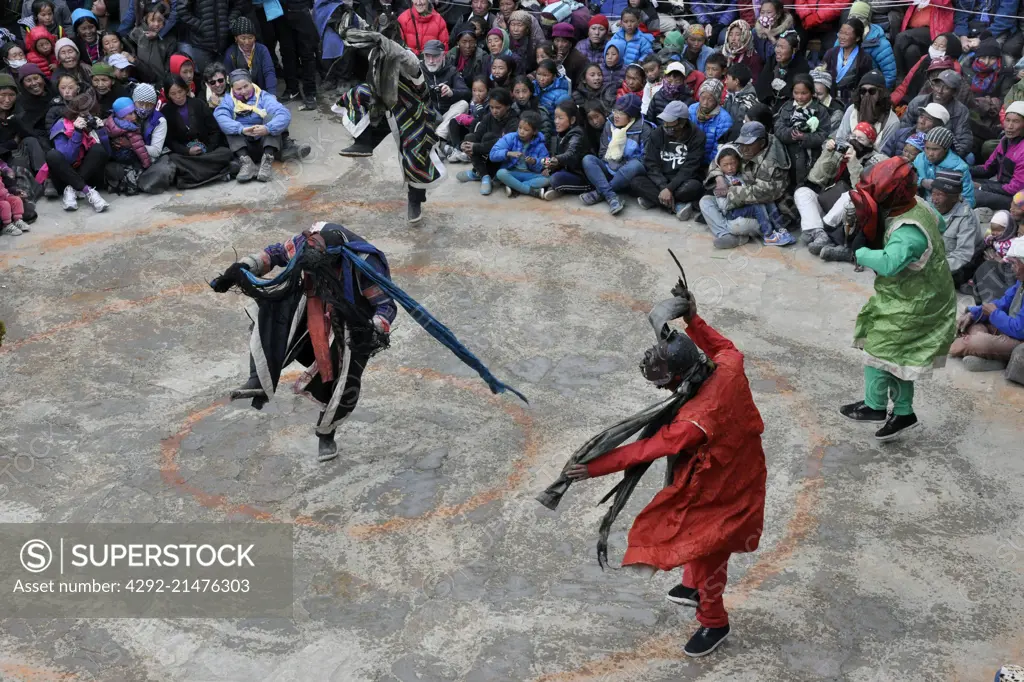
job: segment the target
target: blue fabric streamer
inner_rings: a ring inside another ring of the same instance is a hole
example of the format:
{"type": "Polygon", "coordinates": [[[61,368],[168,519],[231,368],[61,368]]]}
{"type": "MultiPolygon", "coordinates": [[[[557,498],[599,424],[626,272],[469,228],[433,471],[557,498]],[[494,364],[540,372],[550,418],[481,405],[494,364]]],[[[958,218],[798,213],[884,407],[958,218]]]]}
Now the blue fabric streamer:
{"type": "MultiPolygon", "coordinates": [[[[379,272],[359,257],[358,253],[347,245],[327,247],[327,252],[334,255],[343,255],[347,263],[359,270],[361,274],[376,284],[405,309],[416,322],[464,363],[475,371],[487,383],[492,393],[499,394],[508,390],[528,404],[528,399],[519,391],[497,379],[483,363],[467,348],[458,339],[454,333],[450,330],[414,299],[387,277],[379,272]]],[[[247,270],[242,270],[251,283],[258,287],[269,287],[282,283],[294,269],[304,246],[302,246],[281,273],[269,280],[262,279],[247,270]]]]}

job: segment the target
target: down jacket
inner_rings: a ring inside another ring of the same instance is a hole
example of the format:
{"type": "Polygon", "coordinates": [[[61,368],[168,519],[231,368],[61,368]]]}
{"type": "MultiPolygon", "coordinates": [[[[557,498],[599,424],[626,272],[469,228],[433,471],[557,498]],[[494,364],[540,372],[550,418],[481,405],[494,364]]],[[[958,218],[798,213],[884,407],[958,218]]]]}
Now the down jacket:
{"type": "Polygon", "coordinates": [[[173,3],[177,8],[177,20],[182,42],[207,50],[219,55],[233,42],[232,34],[230,28],[231,24],[241,13],[241,3],[237,0],[192,0],[188,3],[173,3]]]}
{"type": "Polygon", "coordinates": [[[583,129],[578,126],[573,126],[563,134],[556,133],[552,156],[560,162],[559,170],[565,170],[579,175],[583,175],[582,164],[583,159],[590,151],[583,129]]]}
{"type": "Polygon", "coordinates": [[[138,131],[131,131],[120,128],[114,120],[113,115],[105,119],[104,123],[111,146],[115,150],[127,148],[134,152],[144,169],[149,167],[152,162],[148,153],[142,134],[138,131]]]}
{"type": "Polygon", "coordinates": [[[881,26],[871,23],[860,47],[871,56],[873,64],[884,76],[887,88],[891,91],[896,80],[897,72],[896,62],[892,46],[881,26]]]}
{"type": "Polygon", "coordinates": [[[695,102],[688,107],[690,121],[705,135],[705,150],[703,160],[704,165],[710,165],[715,158],[718,150],[719,140],[723,140],[728,134],[733,124],[733,119],[724,108],[720,108],[719,113],[708,121],[698,122],[697,112],[700,102],[695,102]]]}
{"type": "Polygon", "coordinates": [[[689,5],[690,9],[696,17],[700,25],[710,25],[728,26],[738,18],[737,4],[730,2],[722,2],[707,1],[703,2],[694,2],[689,5]]]}
{"type": "Polygon", "coordinates": [[[959,36],[968,35],[968,23],[981,20],[983,14],[996,15],[991,21],[988,28],[991,32],[993,37],[999,38],[1005,34],[1011,35],[1017,32],[1017,18],[1019,6],[1019,0],[956,0],[954,15],[954,32],[959,36]]]}
{"type": "Polygon", "coordinates": [[[421,15],[412,7],[400,14],[397,19],[403,39],[409,49],[419,56],[427,42],[431,40],[438,40],[444,44],[446,52],[449,46],[449,35],[445,19],[435,10],[426,15],[421,15]]]}
{"type": "Polygon", "coordinates": [[[842,11],[842,3],[833,1],[805,0],[795,0],[795,11],[800,19],[802,27],[808,31],[817,27],[838,22],[842,11]]]}
{"type": "Polygon", "coordinates": [[[270,135],[277,136],[286,131],[290,123],[291,117],[290,111],[275,98],[272,94],[262,91],[253,94],[246,103],[266,111],[266,117],[262,118],[254,112],[237,115],[234,109],[235,99],[229,90],[214,111],[214,116],[222,132],[226,135],[241,135],[244,128],[256,125],[264,125],[268,128],[270,135]]]}
{"type": "MultiPolygon", "coordinates": [[[[636,118],[627,133],[627,141],[622,158],[617,162],[609,162],[609,167],[615,170],[619,166],[632,159],[642,159],[648,142],[655,129],[653,125],[642,118],[636,118]]],[[[600,138],[599,157],[604,161],[607,152],[613,126],[612,120],[609,118],[606,122],[600,138]]]]}
{"type": "Polygon", "coordinates": [[[543,133],[538,132],[536,136],[528,143],[524,145],[517,132],[504,134],[494,145],[489,152],[489,158],[491,162],[500,163],[502,168],[514,170],[522,163],[528,171],[540,174],[543,170],[542,160],[548,157],[548,150],[543,133]],[[509,152],[520,152],[523,157],[515,158],[507,158],[509,152]],[[530,165],[526,165],[523,159],[531,156],[535,162],[530,165]]]}
{"type": "Polygon", "coordinates": [[[638,30],[634,35],[632,39],[627,40],[624,30],[620,28],[612,37],[618,40],[625,44],[625,53],[620,55],[622,65],[629,65],[635,63],[640,64],[647,55],[653,53],[653,38],[650,34],[644,33],[638,30]]]}

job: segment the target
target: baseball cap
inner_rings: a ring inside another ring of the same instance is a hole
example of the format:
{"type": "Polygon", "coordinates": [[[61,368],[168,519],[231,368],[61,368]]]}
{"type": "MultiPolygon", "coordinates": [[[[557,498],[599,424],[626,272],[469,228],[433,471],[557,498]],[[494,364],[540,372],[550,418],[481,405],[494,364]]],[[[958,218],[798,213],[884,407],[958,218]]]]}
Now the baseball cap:
{"type": "Polygon", "coordinates": [[[763,124],[755,121],[745,123],[741,128],[739,135],[735,142],[739,144],[751,144],[759,140],[767,137],[767,133],[763,124]]]}
{"type": "Polygon", "coordinates": [[[955,90],[959,88],[961,83],[961,76],[951,69],[940,72],[937,76],[932,78],[933,81],[938,80],[950,88],[955,90]]]}
{"type": "Polygon", "coordinates": [[[423,54],[435,55],[441,55],[445,53],[444,45],[441,41],[434,39],[427,42],[422,50],[423,54]]]}
{"type": "Polygon", "coordinates": [[[676,61],[672,61],[665,69],[665,73],[679,73],[685,76],[686,74],[686,70],[682,63],[676,61]]]}
{"type": "Polygon", "coordinates": [[[658,118],[666,122],[673,122],[683,118],[688,119],[688,107],[681,101],[676,100],[670,102],[658,116],[658,118]]]}
{"type": "Polygon", "coordinates": [[[946,125],[949,121],[949,114],[947,108],[937,103],[933,102],[924,107],[923,112],[930,116],[932,118],[940,122],[940,125],[946,125]]]}
{"type": "Polygon", "coordinates": [[[121,54],[115,54],[108,57],[107,60],[108,64],[113,67],[119,69],[123,69],[128,68],[131,64],[125,56],[121,54]]]}

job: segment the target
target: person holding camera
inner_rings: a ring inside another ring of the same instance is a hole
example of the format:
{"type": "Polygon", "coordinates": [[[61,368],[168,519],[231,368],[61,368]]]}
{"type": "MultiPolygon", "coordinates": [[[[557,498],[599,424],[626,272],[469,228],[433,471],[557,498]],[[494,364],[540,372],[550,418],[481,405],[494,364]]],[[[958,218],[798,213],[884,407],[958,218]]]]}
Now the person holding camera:
{"type": "Polygon", "coordinates": [[[104,168],[111,155],[110,144],[102,121],[97,117],[98,105],[94,91],[88,90],[67,102],[64,115],[53,124],[49,134],[54,147],[46,153],[46,169],[57,190],[63,193],[62,205],[67,211],[78,210],[77,193],[81,193],[98,213],[106,210],[109,205],[94,187],[103,182],[104,168]]]}
{"type": "Polygon", "coordinates": [[[786,148],[791,161],[790,176],[794,188],[804,184],[811,168],[821,153],[823,143],[828,139],[830,132],[831,115],[827,108],[815,98],[813,80],[809,74],[798,74],[793,77],[790,101],[783,106],[776,118],[774,128],[775,135],[786,148]]]}

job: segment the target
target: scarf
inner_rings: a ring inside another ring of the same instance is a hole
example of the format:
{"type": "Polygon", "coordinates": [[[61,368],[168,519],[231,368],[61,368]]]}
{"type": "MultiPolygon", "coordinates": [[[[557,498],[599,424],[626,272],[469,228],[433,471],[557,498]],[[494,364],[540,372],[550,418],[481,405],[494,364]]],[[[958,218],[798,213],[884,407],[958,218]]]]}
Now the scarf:
{"type": "Polygon", "coordinates": [[[792,15],[786,12],[781,15],[779,23],[775,27],[767,28],[759,21],[754,27],[757,36],[764,40],[768,40],[774,43],[778,36],[794,28],[794,21],[792,15]]]}
{"type": "Polygon", "coordinates": [[[629,90],[624,81],[622,82],[616,93],[615,98],[617,99],[622,96],[630,94],[636,94],[641,97],[643,91],[643,87],[639,90],[629,90]]]}
{"type": "Polygon", "coordinates": [[[844,51],[841,47],[836,56],[836,73],[835,82],[838,86],[852,66],[856,63],[856,59],[859,54],[859,44],[851,52],[848,58],[844,59],[844,51]]]}
{"type": "Polygon", "coordinates": [[[262,119],[266,119],[267,111],[257,107],[262,90],[253,82],[254,95],[253,96],[254,104],[251,105],[234,98],[234,114],[235,118],[246,113],[254,113],[262,119]]]}
{"type": "Polygon", "coordinates": [[[971,83],[970,89],[973,94],[982,96],[989,95],[995,83],[1000,64],[998,61],[988,66],[979,66],[975,59],[975,65],[971,66],[974,71],[971,83]]]}
{"type": "Polygon", "coordinates": [[[122,119],[116,116],[112,116],[114,122],[116,126],[120,129],[124,131],[131,132],[137,132],[139,129],[137,124],[124,119],[122,119]]]}
{"type": "Polygon", "coordinates": [[[893,157],[875,164],[863,175],[856,188],[850,192],[849,197],[856,211],[856,222],[871,248],[880,248],[884,232],[879,230],[880,220],[906,212],[916,205],[917,177],[914,167],[901,157],[893,157]]]}
{"type": "Polygon", "coordinates": [[[685,81],[677,85],[671,84],[668,80],[664,80],[661,85],[659,92],[663,92],[669,100],[674,100],[678,99],[681,93],[685,92],[685,81]]]}
{"type": "Polygon", "coordinates": [[[753,52],[753,37],[750,26],[745,20],[739,19],[730,24],[726,31],[726,39],[721,49],[723,54],[727,59],[730,65],[738,58],[753,52]],[[742,42],[741,47],[734,51],[729,47],[728,40],[729,33],[734,27],[740,29],[740,38],[742,42]]]}
{"type": "Polygon", "coordinates": [[[607,147],[606,153],[604,158],[608,161],[617,161],[621,160],[624,153],[629,131],[633,125],[635,119],[630,119],[627,125],[619,129],[612,124],[611,135],[607,147]]]}

